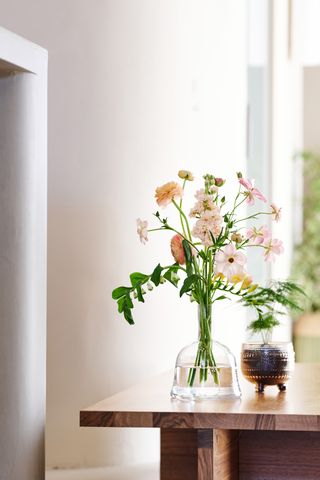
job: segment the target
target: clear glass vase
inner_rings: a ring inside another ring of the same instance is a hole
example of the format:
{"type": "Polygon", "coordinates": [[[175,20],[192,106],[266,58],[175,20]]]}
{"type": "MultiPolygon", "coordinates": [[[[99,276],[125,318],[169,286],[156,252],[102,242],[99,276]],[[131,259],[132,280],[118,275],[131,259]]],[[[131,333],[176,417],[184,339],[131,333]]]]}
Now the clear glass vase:
{"type": "Polygon", "coordinates": [[[217,397],[240,397],[241,393],[239,384],[235,357],[226,346],[212,339],[212,305],[207,306],[203,305],[199,307],[199,327],[198,340],[182,349],[177,357],[171,396],[175,398],[192,400],[211,399],[217,397]]]}

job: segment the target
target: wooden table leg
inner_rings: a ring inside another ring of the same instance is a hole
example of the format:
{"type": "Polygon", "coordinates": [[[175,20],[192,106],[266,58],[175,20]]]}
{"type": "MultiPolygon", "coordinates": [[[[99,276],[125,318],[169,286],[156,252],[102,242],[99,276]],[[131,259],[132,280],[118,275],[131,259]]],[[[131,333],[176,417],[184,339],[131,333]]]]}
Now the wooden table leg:
{"type": "Polygon", "coordinates": [[[203,429],[182,429],[161,429],[161,451],[160,474],[161,480],[238,480],[238,431],[203,429]]]}

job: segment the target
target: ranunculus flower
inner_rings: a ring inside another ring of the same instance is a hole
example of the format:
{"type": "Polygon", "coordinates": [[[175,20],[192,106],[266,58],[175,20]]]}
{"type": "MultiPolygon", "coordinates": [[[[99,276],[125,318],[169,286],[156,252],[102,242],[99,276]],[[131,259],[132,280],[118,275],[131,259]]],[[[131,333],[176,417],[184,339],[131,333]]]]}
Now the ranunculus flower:
{"type": "Polygon", "coordinates": [[[249,205],[253,205],[254,203],[255,198],[257,198],[266,203],[267,201],[265,197],[263,195],[258,189],[254,187],[254,180],[251,181],[247,179],[241,178],[239,178],[239,182],[246,190],[245,194],[247,197],[247,202],[249,205]]]}
{"type": "Polygon", "coordinates": [[[273,202],[270,206],[272,210],[272,214],[271,212],[273,219],[277,222],[279,222],[281,218],[281,211],[282,209],[277,207],[273,202]]]}
{"type": "Polygon", "coordinates": [[[158,204],[160,206],[164,207],[168,205],[174,199],[178,197],[181,198],[183,194],[183,190],[181,186],[175,182],[169,182],[161,186],[156,189],[155,197],[158,204]]]}
{"type": "Polygon", "coordinates": [[[186,263],[186,260],[184,251],[183,244],[182,245],[183,238],[181,235],[177,234],[172,237],[170,244],[171,250],[171,252],[176,262],[182,265],[186,263]]]}
{"type": "Polygon", "coordinates": [[[245,265],[247,261],[246,257],[241,251],[237,250],[234,244],[228,244],[221,250],[217,252],[216,257],[215,273],[223,273],[229,281],[230,279],[236,275],[241,275],[245,273],[245,265]]]}
{"type": "Polygon", "coordinates": [[[145,244],[148,240],[148,223],[145,219],[145,221],[142,221],[139,217],[136,221],[137,225],[137,232],[139,236],[141,243],[145,244]]]}
{"type": "Polygon", "coordinates": [[[271,236],[268,227],[265,225],[258,228],[254,227],[254,226],[247,230],[246,235],[247,239],[249,239],[249,244],[252,245],[260,245],[264,243],[271,236]]]}
{"type": "Polygon", "coordinates": [[[179,178],[183,179],[184,180],[193,181],[194,179],[194,174],[193,176],[192,172],[185,170],[180,170],[178,173],[179,178]]]}
{"type": "Polygon", "coordinates": [[[275,261],[276,259],[276,255],[281,255],[284,251],[283,242],[281,241],[282,240],[269,238],[264,242],[263,247],[265,248],[264,257],[265,261],[275,261]]]}

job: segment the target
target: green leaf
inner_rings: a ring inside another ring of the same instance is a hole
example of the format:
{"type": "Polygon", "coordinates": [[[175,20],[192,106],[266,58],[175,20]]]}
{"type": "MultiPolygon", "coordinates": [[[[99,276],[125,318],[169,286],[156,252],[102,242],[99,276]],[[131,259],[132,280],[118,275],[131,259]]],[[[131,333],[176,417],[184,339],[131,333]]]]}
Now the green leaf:
{"type": "Polygon", "coordinates": [[[130,275],[130,280],[133,287],[137,287],[137,286],[142,284],[148,281],[149,277],[150,276],[139,272],[135,272],[130,275]]]}
{"type": "Polygon", "coordinates": [[[137,297],[138,301],[144,303],[144,300],[142,292],[141,285],[139,285],[136,287],[137,297]]]}
{"type": "Polygon", "coordinates": [[[122,297],[117,300],[118,308],[118,312],[121,313],[124,311],[125,306],[127,306],[129,308],[133,308],[133,304],[131,298],[129,294],[126,295],[122,297]]]}
{"type": "Polygon", "coordinates": [[[133,317],[132,316],[131,309],[126,305],[124,309],[124,316],[127,322],[131,325],[135,324],[134,323],[133,317]]]}
{"type": "Polygon", "coordinates": [[[193,274],[185,279],[184,282],[180,291],[180,297],[185,293],[191,290],[191,288],[200,278],[197,274],[193,274]]]}
{"type": "Polygon", "coordinates": [[[187,275],[188,277],[192,275],[194,271],[193,269],[192,258],[192,253],[190,245],[188,241],[184,239],[182,242],[183,247],[186,259],[186,267],[187,275]]]}
{"type": "Polygon", "coordinates": [[[215,245],[216,241],[216,240],[211,231],[209,229],[209,231],[213,245],[215,245]]]}
{"type": "Polygon", "coordinates": [[[176,273],[177,269],[176,267],[171,267],[173,268],[168,269],[166,273],[163,275],[165,279],[166,279],[176,287],[178,287],[178,283],[180,279],[176,273]]]}
{"type": "Polygon", "coordinates": [[[160,282],[161,272],[162,274],[163,269],[159,263],[154,270],[151,276],[151,281],[155,284],[153,285],[158,286],[160,282]]]}
{"type": "Polygon", "coordinates": [[[112,298],[116,300],[121,297],[127,294],[131,290],[130,287],[128,287],[120,286],[112,291],[112,298]]]}
{"type": "Polygon", "coordinates": [[[121,313],[123,312],[126,302],[126,297],[124,296],[118,299],[120,300],[117,301],[118,307],[118,312],[121,313]]]}
{"type": "Polygon", "coordinates": [[[205,262],[207,259],[207,257],[204,251],[202,250],[199,251],[199,255],[205,262]]]}
{"type": "Polygon", "coordinates": [[[223,295],[220,296],[214,299],[214,301],[224,300],[225,299],[229,299],[230,300],[227,296],[223,295]]]}
{"type": "Polygon", "coordinates": [[[192,261],[192,253],[189,242],[188,241],[184,239],[182,242],[182,244],[184,251],[186,259],[186,261],[191,263],[192,261]]]}

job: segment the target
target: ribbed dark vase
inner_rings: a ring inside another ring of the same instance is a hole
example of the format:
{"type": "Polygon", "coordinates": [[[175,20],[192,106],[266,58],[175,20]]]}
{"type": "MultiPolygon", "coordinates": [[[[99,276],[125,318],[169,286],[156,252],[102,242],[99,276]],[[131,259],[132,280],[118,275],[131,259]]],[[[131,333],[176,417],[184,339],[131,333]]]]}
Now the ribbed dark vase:
{"type": "Polygon", "coordinates": [[[291,342],[273,342],[268,344],[250,343],[246,343],[242,345],[241,360],[241,370],[244,377],[250,382],[255,384],[257,392],[263,392],[266,385],[277,385],[280,391],[285,390],[287,381],[292,377],[294,369],[294,350],[291,342]]]}

